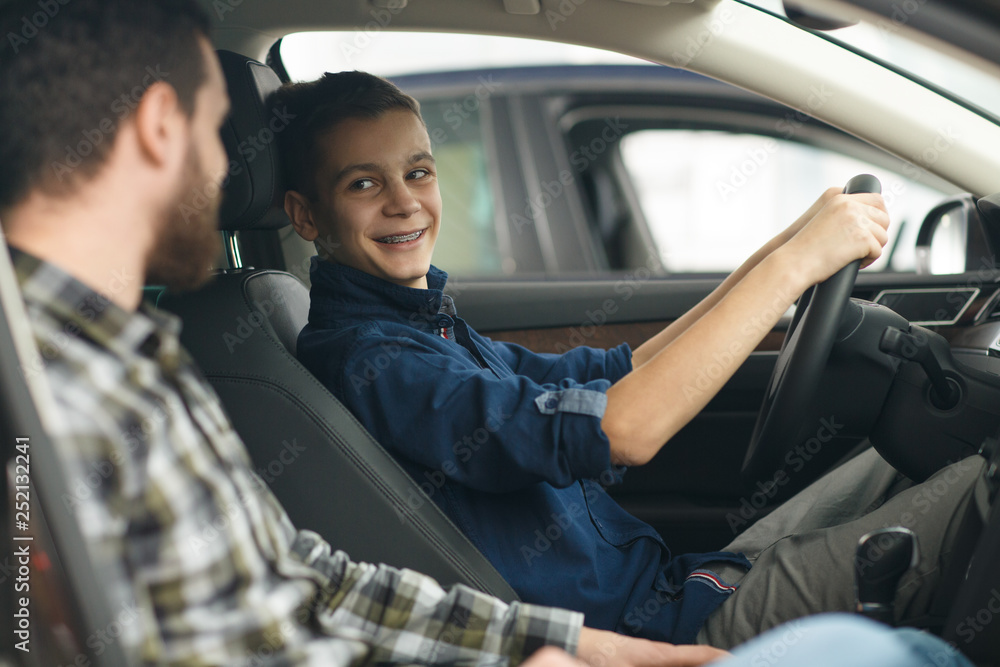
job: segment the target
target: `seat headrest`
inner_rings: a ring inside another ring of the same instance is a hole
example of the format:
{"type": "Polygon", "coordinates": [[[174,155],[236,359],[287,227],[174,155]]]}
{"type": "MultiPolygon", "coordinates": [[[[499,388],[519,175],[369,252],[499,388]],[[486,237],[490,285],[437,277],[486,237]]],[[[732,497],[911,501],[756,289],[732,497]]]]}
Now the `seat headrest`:
{"type": "Polygon", "coordinates": [[[284,188],[275,136],[287,125],[287,120],[269,112],[265,102],[268,96],[280,86],[281,82],[276,73],[267,65],[233,52],[218,50],[218,55],[227,84],[231,103],[231,112],[221,131],[223,141],[229,157],[228,181],[224,188],[225,193],[220,210],[220,229],[230,231],[280,228],[290,223],[283,210],[284,188]]]}

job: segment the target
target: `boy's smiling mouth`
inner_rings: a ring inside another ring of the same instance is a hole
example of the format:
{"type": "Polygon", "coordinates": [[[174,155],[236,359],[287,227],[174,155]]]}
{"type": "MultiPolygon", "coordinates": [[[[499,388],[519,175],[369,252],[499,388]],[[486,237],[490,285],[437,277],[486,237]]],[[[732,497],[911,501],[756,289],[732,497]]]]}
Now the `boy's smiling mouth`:
{"type": "Polygon", "coordinates": [[[379,243],[393,245],[413,241],[419,238],[424,234],[426,230],[419,230],[415,232],[403,235],[391,235],[376,239],[375,240],[379,243]]]}

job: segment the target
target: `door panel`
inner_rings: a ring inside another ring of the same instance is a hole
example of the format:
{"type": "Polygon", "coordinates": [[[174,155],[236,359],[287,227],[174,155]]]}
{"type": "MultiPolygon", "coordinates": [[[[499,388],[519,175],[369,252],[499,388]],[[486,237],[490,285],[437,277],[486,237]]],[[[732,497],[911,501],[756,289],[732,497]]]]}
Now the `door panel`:
{"type": "MultiPolygon", "coordinates": [[[[699,416],[677,434],[649,464],[629,470],[622,485],[609,490],[626,509],[659,530],[675,553],[718,549],[792,490],[791,486],[781,489],[781,495],[767,492],[765,482],[741,479],[740,468],[784,334],[780,324],[761,344],[699,416]]],[[[461,315],[484,336],[520,344],[539,352],[562,352],[578,344],[606,348],[625,342],[637,346],[692,307],[718,285],[718,280],[685,280],[654,278],[639,274],[618,279],[540,282],[458,282],[453,286],[461,315]]],[[[984,291],[957,326],[941,328],[941,333],[957,341],[969,337],[963,333],[994,293],[992,274],[985,279],[977,274],[946,276],[917,276],[913,274],[865,273],[859,277],[854,296],[869,299],[882,289],[979,285],[984,291]]],[[[809,480],[794,479],[798,487],[809,480]]]]}

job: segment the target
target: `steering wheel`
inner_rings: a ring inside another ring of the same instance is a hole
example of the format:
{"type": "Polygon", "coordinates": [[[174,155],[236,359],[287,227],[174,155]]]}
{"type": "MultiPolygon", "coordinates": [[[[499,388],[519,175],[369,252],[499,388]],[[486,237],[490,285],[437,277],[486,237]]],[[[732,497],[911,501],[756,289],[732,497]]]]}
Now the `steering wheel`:
{"type": "MultiPolygon", "coordinates": [[[[861,261],[856,259],[825,281],[806,290],[797,303],[792,322],[787,332],[772,374],[744,461],[742,473],[746,479],[769,479],[779,470],[786,454],[802,441],[801,432],[815,396],[817,386],[832,349],[839,324],[851,295],[861,261]]],[[[863,174],[851,179],[844,188],[844,193],[881,193],[881,184],[873,175],[863,174]]]]}

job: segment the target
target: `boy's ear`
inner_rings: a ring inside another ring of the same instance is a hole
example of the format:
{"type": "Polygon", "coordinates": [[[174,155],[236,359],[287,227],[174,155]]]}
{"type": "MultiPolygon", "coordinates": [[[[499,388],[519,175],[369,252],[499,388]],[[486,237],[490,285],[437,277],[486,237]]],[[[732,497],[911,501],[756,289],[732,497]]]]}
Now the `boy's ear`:
{"type": "Polygon", "coordinates": [[[299,192],[289,190],[285,193],[284,208],[286,213],[290,219],[294,229],[304,240],[312,242],[319,236],[319,231],[315,224],[308,199],[299,192]]]}

